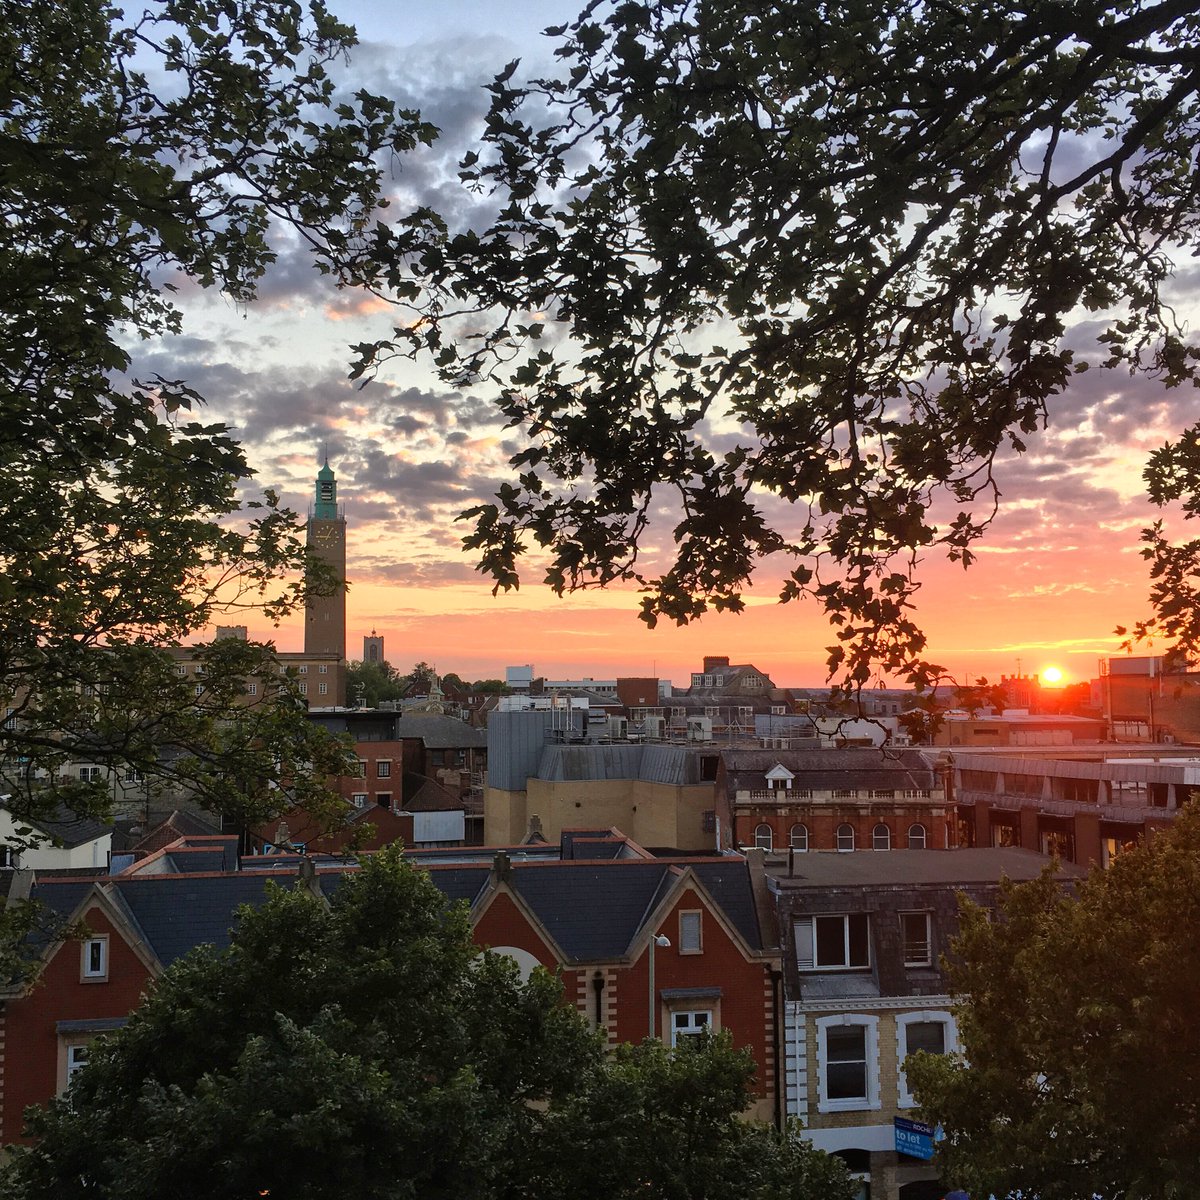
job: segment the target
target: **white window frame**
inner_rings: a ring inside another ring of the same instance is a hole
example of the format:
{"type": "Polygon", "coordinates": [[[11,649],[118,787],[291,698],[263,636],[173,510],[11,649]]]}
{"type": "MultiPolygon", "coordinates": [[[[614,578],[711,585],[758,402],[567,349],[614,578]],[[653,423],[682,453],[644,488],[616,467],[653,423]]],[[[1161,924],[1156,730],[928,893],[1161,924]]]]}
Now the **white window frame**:
{"type": "Polygon", "coordinates": [[[83,940],[81,947],[81,982],[106,982],[109,977],[109,935],[97,935],[83,940]]]}
{"type": "Polygon", "coordinates": [[[921,1010],[900,1014],[896,1019],[897,1078],[898,1084],[898,1108],[908,1108],[917,1107],[917,1101],[910,1091],[903,1065],[909,1053],[907,1045],[907,1029],[910,1024],[936,1023],[944,1025],[944,1052],[948,1054],[959,1053],[960,1049],[956,1022],[952,1013],[945,1010],[921,1010]]]}
{"type": "Polygon", "coordinates": [[[328,674],[328,664],[318,664],[318,674],[328,674]]]}
{"type": "Polygon", "coordinates": [[[856,837],[853,825],[846,823],[840,823],[835,832],[835,845],[838,853],[848,853],[855,851],[856,837]],[[843,831],[848,831],[848,844],[844,844],[847,839],[843,831]]]}
{"type": "Polygon", "coordinates": [[[249,696],[257,696],[258,687],[256,682],[249,682],[246,687],[246,694],[249,696]]]}
{"type": "Polygon", "coordinates": [[[352,793],[351,800],[356,808],[362,808],[366,807],[368,799],[368,793],[352,793]]]}
{"type": "Polygon", "coordinates": [[[667,1019],[670,1032],[670,1046],[677,1047],[680,1037],[695,1037],[706,1031],[716,1032],[715,1013],[712,1008],[692,1009],[670,1008],[667,1013],[667,1019]],[[687,1018],[685,1028],[677,1028],[676,1018],[687,1018]]]}
{"type": "Polygon", "coordinates": [[[88,766],[82,766],[78,768],[78,776],[81,782],[87,783],[100,781],[102,767],[90,765],[88,766]]]}
{"type": "Polygon", "coordinates": [[[796,917],[793,923],[793,938],[796,951],[798,970],[802,972],[858,972],[870,970],[872,964],[871,943],[871,923],[869,913],[814,913],[796,917]],[[834,964],[817,962],[818,937],[815,923],[820,920],[841,920],[842,926],[843,962],[834,964]],[[861,918],[865,923],[866,962],[851,963],[850,920],[861,918]],[[809,931],[804,934],[799,933],[804,926],[809,931]],[[808,955],[802,952],[807,947],[808,955]]]}
{"type": "Polygon", "coordinates": [[[318,683],[318,693],[322,695],[328,694],[328,683],[323,681],[318,683]]]}
{"type": "Polygon", "coordinates": [[[928,849],[928,831],[922,822],[914,822],[908,827],[906,844],[909,849],[928,849]],[[915,844],[914,839],[914,830],[920,830],[919,844],[915,844]]]}
{"type": "Polygon", "coordinates": [[[392,760],[376,760],[376,778],[391,778],[392,760]]]}
{"type": "Polygon", "coordinates": [[[872,851],[890,851],[892,847],[891,829],[885,822],[877,822],[872,829],[872,851]]]}
{"type": "Polygon", "coordinates": [[[837,1014],[816,1019],[817,1056],[818,1112],[832,1112],[877,1110],[881,1108],[880,1094],[878,1044],[878,1017],[864,1014],[837,1014]],[[857,1026],[864,1028],[865,1071],[865,1095],[860,1097],[830,1098],[828,1094],[827,1070],[828,1066],[827,1030],[838,1027],[857,1026]]]}
{"type": "Polygon", "coordinates": [[[68,1044],[66,1048],[66,1070],[68,1086],[74,1075],[85,1066],[89,1058],[90,1042],[68,1044]]]}
{"type": "Polygon", "coordinates": [[[798,852],[807,852],[809,848],[810,837],[808,827],[803,823],[795,823],[790,827],[788,842],[789,848],[798,852]]]}
{"type": "Polygon", "coordinates": [[[773,829],[768,823],[759,823],[755,825],[754,834],[754,846],[767,852],[773,852],[773,829]]]}
{"type": "Polygon", "coordinates": [[[308,675],[308,664],[303,664],[298,666],[297,670],[299,675],[308,675]]]}
{"type": "Polygon", "coordinates": [[[929,967],[933,964],[933,942],[932,917],[930,911],[920,910],[908,910],[899,912],[898,917],[900,925],[902,960],[905,968],[929,967]],[[905,918],[923,918],[925,926],[925,936],[924,940],[926,951],[924,958],[910,958],[908,951],[908,941],[905,928],[905,918]]]}

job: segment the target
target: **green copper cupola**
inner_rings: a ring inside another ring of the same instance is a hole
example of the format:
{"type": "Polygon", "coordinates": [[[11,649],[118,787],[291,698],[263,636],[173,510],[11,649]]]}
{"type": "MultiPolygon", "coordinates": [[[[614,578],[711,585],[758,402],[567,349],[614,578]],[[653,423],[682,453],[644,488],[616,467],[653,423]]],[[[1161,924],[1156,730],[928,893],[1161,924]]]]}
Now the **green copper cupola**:
{"type": "Polygon", "coordinates": [[[315,489],[315,503],[313,513],[315,519],[336,519],[339,515],[337,509],[337,489],[336,478],[326,459],[316,478],[315,489]]]}

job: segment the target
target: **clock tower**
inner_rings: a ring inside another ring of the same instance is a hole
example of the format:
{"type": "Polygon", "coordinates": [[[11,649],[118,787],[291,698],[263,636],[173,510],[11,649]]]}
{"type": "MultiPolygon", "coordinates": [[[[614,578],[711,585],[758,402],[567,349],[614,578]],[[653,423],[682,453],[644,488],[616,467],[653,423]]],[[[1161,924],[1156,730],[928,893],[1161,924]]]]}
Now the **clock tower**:
{"type": "Polygon", "coordinates": [[[326,459],[316,478],[314,503],[309,515],[306,544],[311,555],[331,565],[340,584],[333,595],[310,597],[306,600],[304,654],[335,654],[340,658],[345,658],[346,618],[345,595],[346,563],[346,523],[343,510],[338,506],[336,478],[326,459]]]}

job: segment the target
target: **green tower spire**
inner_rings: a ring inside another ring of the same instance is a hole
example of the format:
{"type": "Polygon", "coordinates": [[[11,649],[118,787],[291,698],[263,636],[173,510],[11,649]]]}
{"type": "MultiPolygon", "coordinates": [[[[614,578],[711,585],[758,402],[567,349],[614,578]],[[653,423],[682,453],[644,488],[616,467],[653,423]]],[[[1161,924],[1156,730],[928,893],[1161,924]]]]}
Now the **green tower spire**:
{"type": "Polygon", "coordinates": [[[317,475],[315,486],[315,502],[312,516],[317,519],[336,519],[339,515],[337,509],[337,487],[335,474],[329,466],[327,456],[324,463],[317,475]]]}

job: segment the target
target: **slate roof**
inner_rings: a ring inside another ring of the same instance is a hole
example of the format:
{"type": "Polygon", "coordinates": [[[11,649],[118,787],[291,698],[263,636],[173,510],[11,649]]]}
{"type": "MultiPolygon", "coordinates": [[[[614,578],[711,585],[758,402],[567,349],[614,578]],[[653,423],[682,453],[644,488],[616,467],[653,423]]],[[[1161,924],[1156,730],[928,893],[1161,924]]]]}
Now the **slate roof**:
{"type": "Polygon", "coordinates": [[[560,856],[562,860],[584,859],[647,858],[652,857],[618,831],[611,828],[583,828],[563,829],[560,834],[560,856]]]}
{"type": "Polygon", "coordinates": [[[464,809],[463,801],[435,780],[415,772],[405,771],[402,777],[402,800],[399,806],[405,812],[460,811],[464,809]]]}
{"type": "Polygon", "coordinates": [[[595,866],[585,860],[572,863],[514,864],[509,877],[510,886],[517,892],[546,928],[565,955],[577,961],[623,957],[642,932],[654,908],[669,893],[689,864],[705,888],[753,949],[762,948],[748,869],[741,859],[688,864],[648,860],[630,860],[595,866]]]}
{"type": "Polygon", "coordinates": [[[419,738],[428,749],[484,749],[487,745],[486,732],[471,726],[457,718],[444,716],[431,715],[416,717],[396,717],[395,728],[397,739],[419,738]]]}
{"type": "Polygon", "coordinates": [[[933,790],[940,786],[938,774],[929,761],[918,749],[887,750],[864,748],[822,750],[726,750],[721,753],[730,793],[740,790],[765,790],[765,773],[778,763],[796,776],[795,788],[822,791],[851,787],[860,789],[933,790]]]}
{"type": "Polygon", "coordinates": [[[216,847],[193,850],[184,850],[168,852],[166,856],[176,873],[194,873],[219,871],[227,869],[227,856],[223,848],[216,847]]]}
{"type": "Polygon", "coordinates": [[[661,744],[614,743],[595,745],[546,745],[541,754],[536,777],[543,780],[577,780],[636,779],[673,785],[699,784],[699,752],[694,748],[661,744]]]}
{"type": "MultiPolygon", "coordinates": [[[[622,959],[646,932],[647,921],[660,902],[671,893],[689,867],[753,950],[761,947],[748,866],[742,858],[688,862],[637,857],[623,860],[510,861],[507,881],[571,962],[622,959]]],[[[63,916],[69,916],[94,887],[100,886],[164,967],[200,943],[228,947],[238,906],[262,904],[270,878],[285,886],[295,886],[298,858],[277,869],[128,875],[99,878],[48,877],[35,879],[33,894],[63,916]]],[[[450,902],[477,903],[493,879],[490,860],[471,863],[432,863],[429,878],[450,902]]],[[[317,884],[326,896],[333,896],[350,866],[317,860],[317,884]]],[[[193,853],[168,851],[168,858],[208,859],[209,851],[193,853]]],[[[609,835],[608,845],[618,849],[625,844],[607,831],[594,831],[609,835]]],[[[606,843],[591,842],[588,851],[606,843]]]]}
{"type": "Polygon", "coordinates": [[[748,869],[740,859],[727,862],[696,863],[691,867],[708,892],[751,946],[761,948],[761,941],[755,903],[748,869]]]}
{"type": "Polygon", "coordinates": [[[111,834],[113,826],[88,817],[80,816],[60,803],[49,815],[34,818],[18,815],[8,810],[17,824],[27,824],[51,837],[56,843],[69,848],[77,847],[111,834]]]}
{"type": "Polygon", "coordinates": [[[174,810],[161,821],[154,825],[128,847],[138,854],[149,854],[170,844],[184,836],[193,835],[215,835],[221,832],[219,826],[196,815],[179,810],[174,810]]]}
{"type": "Polygon", "coordinates": [[[565,954],[575,960],[614,959],[623,956],[640,930],[659,892],[668,868],[656,862],[629,862],[600,867],[587,864],[539,864],[513,868],[510,882],[565,954]]]}
{"type": "Polygon", "coordinates": [[[485,866],[439,866],[429,871],[431,879],[447,898],[449,902],[465,901],[471,905],[479,898],[490,877],[490,868],[485,866]]]}
{"type": "MultiPolygon", "coordinates": [[[[114,877],[101,881],[111,900],[130,917],[155,956],[165,967],[194,947],[205,942],[221,948],[228,947],[238,905],[263,903],[268,876],[246,872],[211,875],[159,875],[114,877]]],[[[69,916],[97,883],[97,879],[61,881],[48,879],[35,882],[32,895],[63,916],[69,916]]]]}

